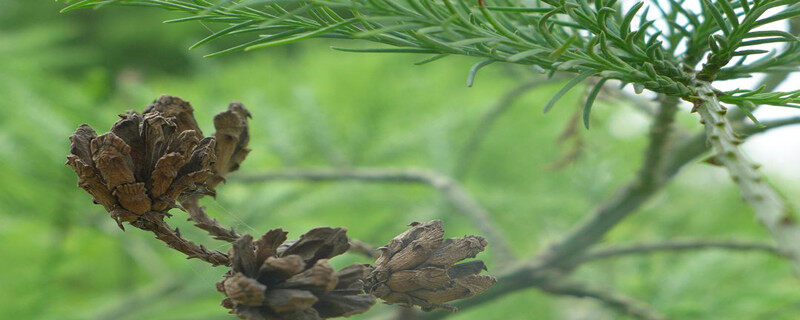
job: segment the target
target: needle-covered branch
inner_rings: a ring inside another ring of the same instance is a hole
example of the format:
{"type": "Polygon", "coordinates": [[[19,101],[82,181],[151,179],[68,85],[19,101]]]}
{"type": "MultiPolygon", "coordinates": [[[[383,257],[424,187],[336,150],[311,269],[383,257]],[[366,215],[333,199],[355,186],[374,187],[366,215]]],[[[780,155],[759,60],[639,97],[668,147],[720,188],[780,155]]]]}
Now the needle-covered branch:
{"type": "Polygon", "coordinates": [[[519,2],[481,0],[476,2],[452,1],[341,0],[321,1],[290,0],[277,2],[219,0],[215,2],[171,0],[76,0],[64,10],[111,5],[147,6],[180,12],[186,16],[168,22],[201,22],[223,25],[191,47],[197,47],[225,36],[256,34],[255,39],[210,55],[272,47],[315,38],[362,40],[391,46],[387,48],[339,50],[357,52],[400,52],[433,54],[425,63],[453,54],[485,58],[473,70],[497,61],[531,65],[543,71],[566,71],[583,78],[598,77],[604,80],[613,79],[633,84],[638,93],[645,88],[655,92],[684,98],[694,95],[691,85],[695,75],[704,80],[747,77],[755,73],[797,69],[800,53],[798,38],[782,30],[753,30],[768,24],[800,16],[800,4],[792,0],[721,1],[701,0],[701,10],[687,10],[682,0],[671,0],[668,6],[658,2],[622,6],[622,1],[556,0],[539,1],[532,5],[519,2]],[[778,54],[752,48],[759,44],[786,43],[785,49],[778,54]],[[700,70],[693,69],[703,56],[708,57],[700,70]],[[665,26],[656,26],[656,20],[662,20],[665,26]],[[773,9],[783,9],[776,14],[773,9]]]}
{"type": "Polygon", "coordinates": [[[351,169],[322,169],[288,170],[235,176],[236,181],[248,183],[287,180],[322,181],[352,181],[390,183],[411,183],[428,185],[439,191],[451,205],[468,218],[472,223],[492,244],[492,251],[500,261],[512,261],[514,256],[510,247],[500,231],[495,225],[489,212],[485,209],[462,187],[454,180],[446,176],[430,171],[411,168],[405,169],[373,168],[355,168],[351,169]]]}
{"type": "Polygon", "coordinates": [[[695,102],[695,109],[699,113],[706,130],[706,134],[714,152],[714,162],[720,164],[726,168],[734,182],[738,185],[744,199],[754,210],[760,222],[764,224],[788,259],[794,264],[796,271],[800,274],[800,226],[793,210],[782,195],[776,191],[774,187],[768,183],[758,171],[759,165],[750,160],[740,146],[744,142],[734,130],[726,116],[727,110],[718,100],[715,91],[709,84],[700,82],[697,88],[699,96],[695,102]]]}

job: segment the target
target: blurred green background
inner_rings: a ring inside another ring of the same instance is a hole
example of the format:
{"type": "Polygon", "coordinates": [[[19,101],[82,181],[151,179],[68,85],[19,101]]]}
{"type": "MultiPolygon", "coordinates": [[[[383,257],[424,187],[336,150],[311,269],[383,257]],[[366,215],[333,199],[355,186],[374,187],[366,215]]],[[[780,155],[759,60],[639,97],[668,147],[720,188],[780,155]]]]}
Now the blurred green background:
{"type": "MultiPolygon", "coordinates": [[[[76,177],[64,163],[70,133],[82,122],[104,132],[122,111],[141,108],[161,94],[177,95],[193,102],[201,128],[212,133],[211,118],[233,100],[240,100],[253,112],[251,152],[241,173],[309,167],[421,167],[452,175],[468,138],[484,114],[505,92],[534,75],[528,69],[497,64],[484,69],[471,89],[464,85],[467,72],[476,59],[449,58],[421,66],[412,65],[424,57],[398,54],[355,54],[332,51],[323,40],[207,60],[201,55],[224,47],[230,39],[190,52],[187,47],[210,32],[201,24],[164,25],[159,22],[178,16],[156,10],[133,8],[111,8],[59,14],[60,4],[49,1],[2,0],[0,4],[0,259],[0,319],[227,319],[214,286],[224,272],[171,251],[147,233],[131,228],[124,233],[76,185],[76,177]]],[[[498,119],[461,183],[493,216],[521,258],[535,254],[570,227],[635,173],[645,141],[647,121],[629,106],[601,102],[594,107],[592,131],[578,130],[584,144],[580,158],[560,170],[551,167],[570,147],[556,141],[581,105],[581,91],[573,90],[546,116],[540,109],[560,85],[554,82],[528,92],[498,119]]],[[[643,299],[675,319],[800,319],[800,283],[784,261],[759,253],[707,251],[623,258],[595,263],[579,269],[575,277],[643,299]]],[[[203,200],[211,215],[242,232],[256,234],[281,226],[297,236],[316,225],[346,226],[351,236],[379,246],[414,220],[443,219],[449,237],[478,232],[433,189],[421,185],[279,182],[246,185],[233,181],[219,188],[219,198],[203,200]]],[[[769,240],[722,170],[693,163],[642,209],[611,232],[606,242],[621,243],[693,237],[769,240]]],[[[456,315],[452,319],[619,319],[618,315],[591,301],[549,296],[530,288],[456,315]]],[[[225,244],[209,241],[177,212],[171,221],[187,236],[224,251],[225,244]]],[[[379,306],[357,319],[387,318],[390,307],[379,306]]],[[[789,195],[798,191],[797,182],[775,176],[775,180],[789,195]]],[[[681,127],[697,129],[693,117],[684,111],[679,118],[681,127]]],[[[366,259],[348,254],[333,261],[339,266],[366,259]]],[[[491,270],[503,268],[485,252],[491,270]]]]}

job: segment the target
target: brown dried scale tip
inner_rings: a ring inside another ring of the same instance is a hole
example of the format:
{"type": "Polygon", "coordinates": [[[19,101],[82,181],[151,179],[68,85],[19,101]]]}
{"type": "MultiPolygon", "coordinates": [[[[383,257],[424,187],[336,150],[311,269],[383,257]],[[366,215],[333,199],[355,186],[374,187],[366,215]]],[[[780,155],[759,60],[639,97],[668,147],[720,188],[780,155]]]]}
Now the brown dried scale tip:
{"type": "Polygon", "coordinates": [[[209,187],[213,187],[224,181],[224,176],[228,173],[237,170],[242,162],[250,151],[247,147],[249,140],[249,135],[247,119],[251,117],[250,112],[240,103],[234,102],[229,105],[228,111],[217,114],[214,118],[214,124],[216,131],[214,135],[217,142],[216,149],[217,161],[214,167],[215,174],[208,181],[209,187]]]}
{"type": "Polygon", "coordinates": [[[381,256],[376,260],[374,268],[365,281],[366,291],[389,303],[396,303],[421,306],[423,310],[428,311],[439,308],[451,310],[456,308],[443,303],[469,297],[482,293],[496,282],[495,277],[477,274],[486,269],[485,264],[479,260],[457,263],[468,258],[472,258],[485,249],[488,241],[478,236],[443,239],[444,232],[441,221],[436,220],[425,223],[415,222],[411,224],[412,228],[394,238],[387,246],[381,248],[381,256]]]}
{"type": "Polygon", "coordinates": [[[251,236],[245,235],[235,242],[231,250],[231,269],[217,285],[217,289],[226,295],[222,305],[241,318],[254,320],[267,319],[321,319],[348,316],[365,312],[375,303],[375,296],[364,294],[362,280],[370,270],[366,265],[352,265],[336,271],[328,264],[328,259],[343,253],[349,248],[345,229],[322,227],[311,230],[296,241],[285,242],[287,233],[280,229],[270,230],[259,239],[254,241],[251,236]]]}
{"type": "Polygon", "coordinates": [[[220,135],[204,138],[194,118],[191,105],[180,98],[164,95],[148,106],[142,114],[131,111],[120,115],[121,119],[115,123],[107,133],[99,135],[88,125],[82,124],[70,138],[71,144],[67,162],[79,177],[78,185],[92,195],[94,202],[103,205],[119,223],[135,221],[148,212],[162,213],[176,206],[175,202],[183,200],[194,194],[213,194],[213,188],[225,173],[234,170],[246,155],[247,133],[247,123],[243,120],[249,113],[240,103],[232,103],[228,110],[217,116],[233,113],[241,119],[237,124],[238,136],[226,127],[217,126],[218,131],[225,132],[225,139],[219,139],[220,135]]]}

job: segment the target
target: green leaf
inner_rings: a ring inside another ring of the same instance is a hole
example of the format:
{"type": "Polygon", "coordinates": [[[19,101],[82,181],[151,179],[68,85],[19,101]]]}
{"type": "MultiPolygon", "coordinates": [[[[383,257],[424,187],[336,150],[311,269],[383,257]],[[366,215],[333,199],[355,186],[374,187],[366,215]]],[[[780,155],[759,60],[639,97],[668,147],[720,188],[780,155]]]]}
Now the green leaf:
{"type": "Polygon", "coordinates": [[[797,37],[788,32],[777,30],[768,30],[764,31],[750,31],[742,37],[746,39],[748,38],[771,37],[783,37],[787,39],[787,41],[800,41],[797,37]]]}
{"type": "Polygon", "coordinates": [[[586,129],[589,129],[590,119],[590,115],[592,107],[597,97],[603,86],[608,79],[604,78],[597,83],[589,94],[583,108],[583,122],[586,129]]]}
{"type": "MultiPolygon", "coordinates": [[[[709,13],[720,29],[726,36],[732,33],[730,29],[722,15],[716,7],[715,5],[710,2],[710,0],[702,0],[703,5],[704,4],[703,8],[709,13]]],[[[723,1],[728,1],[726,0],[720,0],[723,1]]]]}
{"type": "Polygon", "coordinates": [[[339,51],[347,52],[370,53],[438,53],[434,50],[421,48],[403,48],[399,47],[395,48],[349,48],[338,47],[332,46],[331,49],[339,51]]]}
{"type": "Polygon", "coordinates": [[[567,51],[574,41],[578,38],[578,34],[574,34],[566,40],[560,47],[552,51],[549,56],[552,58],[556,58],[560,56],[565,52],[567,51]]]}
{"type": "Polygon", "coordinates": [[[448,54],[438,54],[425,59],[414,63],[414,65],[421,65],[429,63],[446,57],[450,55],[448,54]]]}
{"type": "Polygon", "coordinates": [[[643,2],[639,2],[632,7],[625,15],[619,27],[620,33],[623,37],[630,32],[630,26],[632,21],[636,14],[641,8],[644,4],[643,2]]]}
{"type": "Polygon", "coordinates": [[[213,22],[222,21],[241,21],[243,18],[235,17],[221,17],[214,15],[195,15],[181,18],[171,19],[161,22],[167,24],[173,23],[177,23],[195,21],[201,20],[202,21],[215,21],[213,22]]]}
{"type": "Polygon", "coordinates": [[[475,78],[479,70],[483,68],[483,67],[493,63],[497,61],[497,60],[490,59],[486,59],[486,60],[481,61],[472,66],[468,74],[467,81],[467,87],[472,87],[474,83],[475,78]]]}
{"type": "Polygon", "coordinates": [[[753,114],[752,111],[755,110],[756,106],[753,102],[746,100],[744,100],[740,105],[740,110],[745,113],[745,115],[759,127],[763,128],[764,126],[765,125],[761,124],[753,114]]]}
{"type": "Polygon", "coordinates": [[[774,37],[772,38],[765,38],[753,40],[743,41],[740,43],[739,47],[752,46],[765,44],[770,43],[771,43],[787,42],[787,39],[783,37],[774,37]]]}
{"type": "Polygon", "coordinates": [[[540,8],[518,7],[508,7],[490,6],[485,7],[491,11],[506,12],[529,13],[546,13],[552,10],[551,8],[540,8]]]}
{"type": "Polygon", "coordinates": [[[720,4],[720,5],[728,20],[730,22],[734,29],[738,27],[739,25],[738,17],[729,2],[728,1],[730,0],[721,0],[716,2],[720,4]]]}
{"type": "Polygon", "coordinates": [[[585,63],[585,61],[579,60],[575,59],[577,60],[569,60],[553,66],[555,66],[557,71],[565,71],[577,66],[581,65],[585,63]]]}
{"type": "Polygon", "coordinates": [[[419,29],[423,25],[417,24],[396,24],[374,29],[366,30],[352,34],[353,37],[358,38],[366,38],[380,35],[386,33],[397,31],[403,31],[419,29]]]}
{"type": "Polygon", "coordinates": [[[317,30],[298,35],[294,37],[263,43],[258,44],[247,47],[243,50],[247,51],[269,47],[286,44],[298,41],[320,35],[337,29],[344,26],[355,23],[359,20],[355,18],[350,18],[317,30]]]}
{"type": "Polygon", "coordinates": [[[508,58],[505,59],[509,62],[517,62],[526,58],[537,55],[538,54],[543,54],[548,52],[549,51],[541,48],[535,48],[537,49],[526,50],[508,57],[508,58]]]}
{"type": "Polygon", "coordinates": [[[749,12],[750,11],[749,0],[739,0],[740,5],[743,9],[745,13],[749,12]]]}
{"type": "Polygon", "coordinates": [[[757,54],[762,54],[771,52],[768,50],[755,49],[752,49],[748,50],[743,50],[737,51],[732,54],[732,56],[743,56],[757,54]]]}
{"type": "Polygon", "coordinates": [[[575,86],[594,74],[594,73],[585,72],[577,75],[572,79],[553,96],[547,103],[543,109],[543,113],[549,112],[555,104],[561,98],[570,90],[575,86]]]}
{"type": "Polygon", "coordinates": [[[190,50],[194,49],[218,38],[228,34],[232,32],[252,25],[260,21],[255,20],[251,20],[236,24],[231,26],[214,33],[202,39],[189,47],[189,51],[190,50]]]}
{"type": "Polygon", "coordinates": [[[283,38],[300,33],[307,31],[307,29],[298,29],[290,30],[272,35],[258,39],[216,52],[210,54],[204,55],[204,58],[208,58],[215,57],[231,53],[240,50],[242,50],[250,46],[255,45],[261,43],[283,38]]]}
{"type": "Polygon", "coordinates": [[[64,13],[77,9],[89,7],[93,6],[92,1],[94,0],[84,0],[71,4],[60,10],[60,13],[64,13]]]}

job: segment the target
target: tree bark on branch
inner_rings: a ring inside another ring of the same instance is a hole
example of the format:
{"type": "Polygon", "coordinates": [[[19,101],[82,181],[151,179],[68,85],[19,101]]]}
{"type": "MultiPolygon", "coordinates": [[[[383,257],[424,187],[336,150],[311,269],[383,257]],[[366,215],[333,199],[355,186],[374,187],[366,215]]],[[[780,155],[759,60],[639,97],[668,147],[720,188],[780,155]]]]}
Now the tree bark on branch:
{"type": "Polygon", "coordinates": [[[800,232],[800,227],[792,209],[786,202],[783,196],[777,192],[775,188],[768,183],[757,170],[760,166],[750,160],[740,147],[743,141],[734,131],[730,121],[726,116],[727,110],[717,99],[715,91],[709,83],[699,82],[697,88],[699,98],[695,103],[695,109],[699,114],[706,129],[706,134],[713,149],[715,162],[720,164],[728,170],[734,182],[738,185],[744,199],[754,210],[760,222],[765,225],[787,258],[792,262],[797,273],[800,274],[800,232]]]}

